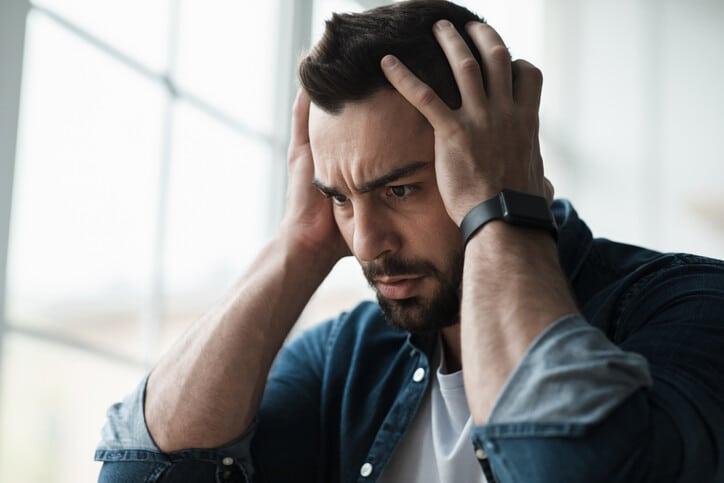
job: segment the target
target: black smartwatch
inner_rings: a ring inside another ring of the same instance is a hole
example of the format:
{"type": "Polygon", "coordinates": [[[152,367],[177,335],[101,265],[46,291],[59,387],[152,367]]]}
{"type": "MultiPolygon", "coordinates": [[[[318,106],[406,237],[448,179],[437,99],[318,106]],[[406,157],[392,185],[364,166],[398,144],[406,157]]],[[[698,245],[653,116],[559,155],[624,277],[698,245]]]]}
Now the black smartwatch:
{"type": "Polygon", "coordinates": [[[465,247],[470,238],[487,223],[494,220],[501,220],[514,225],[548,230],[557,242],[558,228],[547,201],[544,197],[511,190],[504,190],[493,197],[472,208],[463,219],[460,228],[463,240],[463,247],[465,247]]]}

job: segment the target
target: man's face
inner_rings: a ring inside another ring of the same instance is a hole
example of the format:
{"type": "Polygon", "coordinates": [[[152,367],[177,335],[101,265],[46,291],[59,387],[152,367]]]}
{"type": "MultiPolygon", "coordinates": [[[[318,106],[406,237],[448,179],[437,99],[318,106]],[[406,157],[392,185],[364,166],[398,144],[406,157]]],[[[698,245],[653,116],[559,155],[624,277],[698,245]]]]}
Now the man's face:
{"type": "Polygon", "coordinates": [[[392,324],[410,331],[436,330],[459,322],[459,288],[462,275],[462,244],[458,229],[446,212],[437,187],[434,168],[434,137],[432,128],[422,115],[393,90],[384,90],[363,101],[347,104],[341,113],[330,116],[312,103],[309,122],[310,138],[315,168],[315,184],[332,199],[334,217],[341,233],[353,254],[358,260],[370,285],[376,290],[378,300],[387,318],[392,324]]]}

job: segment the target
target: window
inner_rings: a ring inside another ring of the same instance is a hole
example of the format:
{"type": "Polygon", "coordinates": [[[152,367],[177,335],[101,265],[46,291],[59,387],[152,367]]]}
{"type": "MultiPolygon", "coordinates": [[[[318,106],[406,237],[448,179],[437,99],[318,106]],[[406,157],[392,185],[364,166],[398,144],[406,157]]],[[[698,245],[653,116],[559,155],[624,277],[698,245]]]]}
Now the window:
{"type": "Polygon", "coordinates": [[[27,9],[9,244],[0,370],[0,481],[53,482],[95,481],[100,465],[91,460],[107,407],[133,389],[147,369],[185,326],[210,307],[243,271],[279,222],[279,206],[283,201],[286,144],[289,102],[293,97],[293,63],[310,38],[292,32],[309,30],[312,3],[277,0],[266,2],[153,0],[141,1],[40,0],[29,5],[13,0],[15,6],[27,9]]]}

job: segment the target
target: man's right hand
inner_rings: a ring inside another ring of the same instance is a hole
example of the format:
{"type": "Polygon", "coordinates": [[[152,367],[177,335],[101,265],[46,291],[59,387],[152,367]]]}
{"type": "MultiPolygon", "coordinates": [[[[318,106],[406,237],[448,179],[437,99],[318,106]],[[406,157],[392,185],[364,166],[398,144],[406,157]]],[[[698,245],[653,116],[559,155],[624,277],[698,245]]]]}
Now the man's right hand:
{"type": "Polygon", "coordinates": [[[299,89],[293,108],[291,140],[288,152],[288,170],[287,203],[284,217],[280,227],[283,235],[290,238],[293,243],[298,244],[299,248],[315,256],[327,256],[332,264],[351,253],[339,231],[332,212],[332,205],[312,184],[314,168],[308,128],[310,104],[310,100],[305,90],[299,89]]]}
{"type": "Polygon", "coordinates": [[[300,91],[294,106],[292,136],[288,159],[289,176],[286,213],[279,234],[268,242],[242,277],[223,299],[193,324],[159,362],[148,379],[144,402],[144,417],[152,438],[163,452],[168,452],[188,448],[214,448],[230,441],[246,431],[257,412],[273,360],[312,295],[337,261],[349,252],[334,220],[331,205],[312,185],[314,169],[308,135],[309,97],[300,91]]]}

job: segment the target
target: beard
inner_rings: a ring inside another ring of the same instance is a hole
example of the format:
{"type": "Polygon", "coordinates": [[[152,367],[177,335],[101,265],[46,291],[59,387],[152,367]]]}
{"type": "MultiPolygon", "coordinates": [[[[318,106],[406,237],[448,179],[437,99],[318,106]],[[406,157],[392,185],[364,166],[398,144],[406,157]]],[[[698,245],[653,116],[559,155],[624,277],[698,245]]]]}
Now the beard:
{"type": "Polygon", "coordinates": [[[363,272],[370,286],[375,290],[378,302],[387,321],[393,326],[413,333],[432,332],[459,323],[460,317],[461,286],[463,267],[463,250],[459,249],[452,252],[448,258],[450,264],[442,271],[426,260],[407,260],[400,258],[387,258],[379,262],[362,265],[363,272]],[[425,276],[433,280],[436,286],[432,294],[427,296],[422,295],[398,300],[385,299],[376,289],[374,282],[375,278],[383,276],[401,276],[413,274],[425,276]]]}

